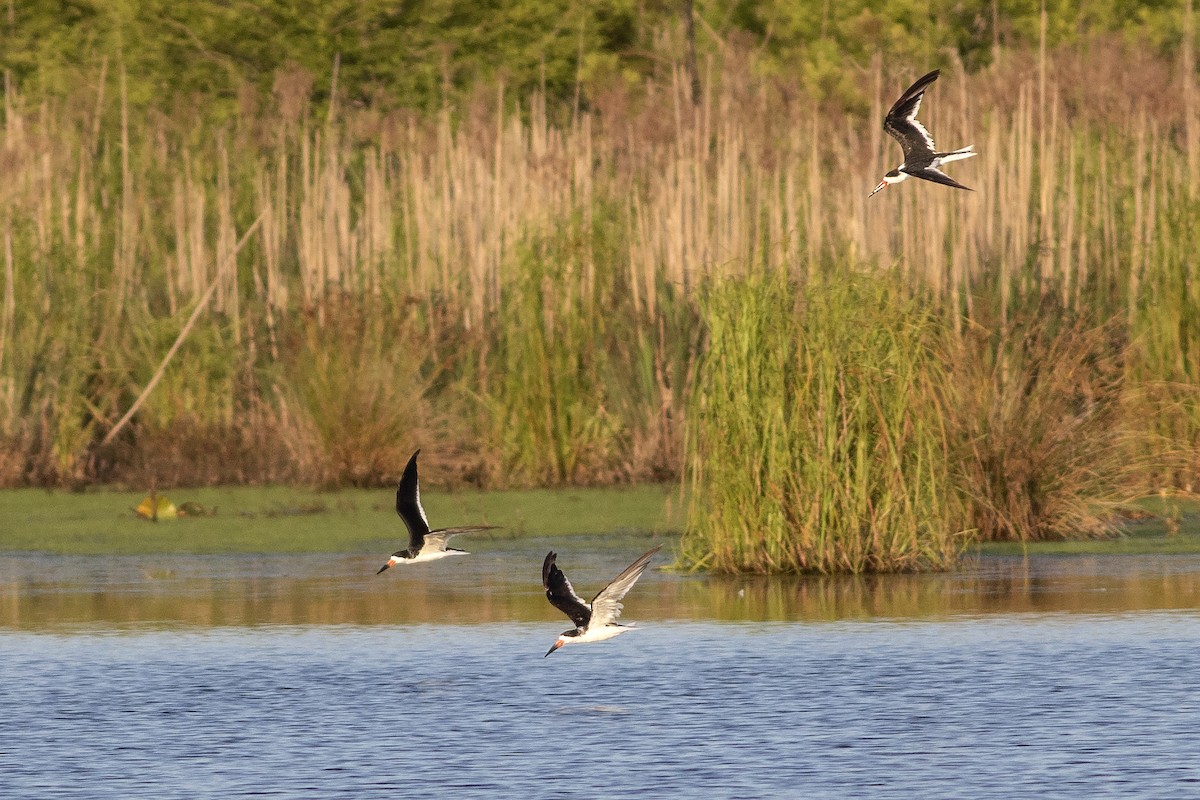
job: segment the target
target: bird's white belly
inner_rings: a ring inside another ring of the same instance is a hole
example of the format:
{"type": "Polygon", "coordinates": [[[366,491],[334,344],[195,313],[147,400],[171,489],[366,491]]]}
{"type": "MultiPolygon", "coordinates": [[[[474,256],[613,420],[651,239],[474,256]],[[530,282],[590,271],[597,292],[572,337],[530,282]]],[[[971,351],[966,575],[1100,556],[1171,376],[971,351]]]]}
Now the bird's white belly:
{"type": "Polygon", "coordinates": [[[597,629],[588,629],[584,633],[574,637],[570,637],[566,639],[566,643],[589,643],[602,641],[613,638],[625,632],[633,629],[633,626],[613,625],[607,625],[597,629]]]}
{"type": "Polygon", "coordinates": [[[464,551],[455,550],[437,551],[430,551],[422,550],[418,555],[413,558],[405,560],[405,563],[411,564],[432,561],[451,556],[460,555],[467,555],[464,551]]]}

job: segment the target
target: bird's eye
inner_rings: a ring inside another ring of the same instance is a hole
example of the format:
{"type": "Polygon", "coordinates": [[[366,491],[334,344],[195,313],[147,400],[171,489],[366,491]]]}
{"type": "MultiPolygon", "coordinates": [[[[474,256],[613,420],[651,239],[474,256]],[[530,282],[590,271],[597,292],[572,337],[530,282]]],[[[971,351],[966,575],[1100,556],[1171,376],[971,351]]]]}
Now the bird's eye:
{"type": "Polygon", "coordinates": [[[886,177],[899,177],[899,172],[896,168],[886,173],[886,177]]]}

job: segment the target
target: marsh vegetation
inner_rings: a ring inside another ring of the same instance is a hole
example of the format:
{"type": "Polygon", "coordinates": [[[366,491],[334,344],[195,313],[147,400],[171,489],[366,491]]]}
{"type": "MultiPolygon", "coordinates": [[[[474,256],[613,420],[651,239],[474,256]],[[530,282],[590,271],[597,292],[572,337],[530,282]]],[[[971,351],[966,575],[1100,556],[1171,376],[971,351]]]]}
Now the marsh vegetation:
{"type": "MultiPolygon", "coordinates": [[[[866,194],[897,155],[876,121],[911,71],[866,58],[849,89],[779,73],[780,55],[729,42],[702,54],[701,93],[678,63],[645,69],[639,82],[576,79],[575,94],[500,78],[421,113],[369,101],[294,64],[213,115],[184,104],[155,108],[122,63],[105,60],[69,91],[7,81],[1,129],[6,180],[0,190],[4,282],[0,306],[0,485],[82,485],[100,481],[146,489],[188,485],[289,483],[319,486],[380,486],[393,480],[414,446],[424,445],[427,481],[447,486],[523,487],[621,484],[684,479],[694,506],[682,552],[692,564],[720,570],[876,570],[945,567],[970,537],[1023,540],[1105,532],[1107,507],[1152,490],[1192,490],[1200,464],[1200,225],[1200,138],[1193,31],[1159,54],[1110,36],[1057,45],[1043,13],[1040,35],[948,69],[922,114],[942,139],[979,148],[960,176],[974,194],[908,185],[866,201],[866,194]]],[[[662,52],[683,53],[678,29],[663,23],[662,52]]]]}

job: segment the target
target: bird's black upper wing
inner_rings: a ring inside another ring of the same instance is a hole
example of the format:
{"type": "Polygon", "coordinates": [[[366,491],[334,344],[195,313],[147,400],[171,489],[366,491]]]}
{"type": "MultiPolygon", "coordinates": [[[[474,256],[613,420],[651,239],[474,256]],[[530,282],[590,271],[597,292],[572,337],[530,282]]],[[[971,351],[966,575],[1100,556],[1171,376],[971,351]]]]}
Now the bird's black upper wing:
{"type": "Polygon", "coordinates": [[[545,558],[543,566],[543,585],[550,603],[568,616],[579,630],[586,627],[591,620],[591,608],[576,593],[566,576],[556,565],[557,554],[552,551],[545,558]]]}
{"type": "Polygon", "coordinates": [[[396,498],[396,511],[404,521],[410,533],[410,550],[415,553],[422,548],[426,534],[430,532],[429,524],[420,501],[417,461],[420,450],[418,449],[411,457],[407,464],[397,489],[396,498]]]}
{"type": "Polygon", "coordinates": [[[893,105],[884,120],[884,129],[899,142],[903,150],[906,164],[916,164],[922,160],[931,158],[935,148],[932,136],[916,118],[925,90],[940,76],[940,70],[935,69],[914,82],[893,105]]]}
{"type": "Polygon", "coordinates": [[[917,170],[904,170],[911,176],[937,183],[968,191],[973,191],[972,189],[956,181],[949,176],[934,167],[927,167],[917,170]]]}

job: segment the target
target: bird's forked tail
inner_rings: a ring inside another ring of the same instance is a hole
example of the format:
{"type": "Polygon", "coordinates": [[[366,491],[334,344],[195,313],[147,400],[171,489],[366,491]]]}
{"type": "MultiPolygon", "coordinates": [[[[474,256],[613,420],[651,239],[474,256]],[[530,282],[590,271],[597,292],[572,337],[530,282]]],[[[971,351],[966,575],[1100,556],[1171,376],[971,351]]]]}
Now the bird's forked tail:
{"type": "Polygon", "coordinates": [[[949,152],[935,154],[940,163],[943,164],[976,156],[978,153],[974,151],[974,145],[969,145],[958,150],[949,152]]]}

